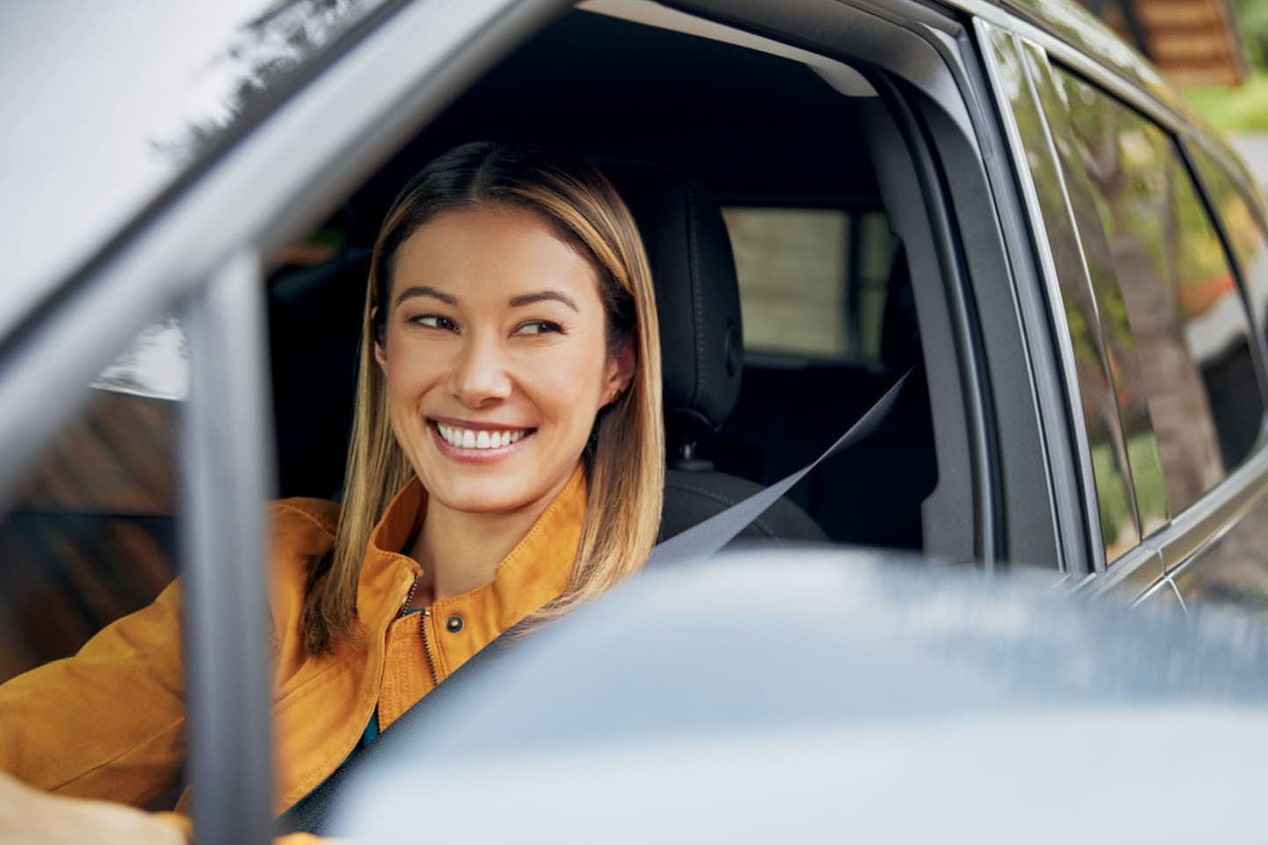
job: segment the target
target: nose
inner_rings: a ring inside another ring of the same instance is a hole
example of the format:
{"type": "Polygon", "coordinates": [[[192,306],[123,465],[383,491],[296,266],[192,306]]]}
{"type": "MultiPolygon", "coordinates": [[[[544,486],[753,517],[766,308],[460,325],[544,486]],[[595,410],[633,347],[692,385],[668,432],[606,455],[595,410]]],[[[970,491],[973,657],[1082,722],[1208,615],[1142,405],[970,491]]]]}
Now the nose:
{"type": "Polygon", "coordinates": [[[488,334],[480,335],[473,333],[465,338],[449,377],[451,393],[469,408],[481,408],[508,398],[511,392],[511,382],[505,352],[499,339],[488,334]]]}

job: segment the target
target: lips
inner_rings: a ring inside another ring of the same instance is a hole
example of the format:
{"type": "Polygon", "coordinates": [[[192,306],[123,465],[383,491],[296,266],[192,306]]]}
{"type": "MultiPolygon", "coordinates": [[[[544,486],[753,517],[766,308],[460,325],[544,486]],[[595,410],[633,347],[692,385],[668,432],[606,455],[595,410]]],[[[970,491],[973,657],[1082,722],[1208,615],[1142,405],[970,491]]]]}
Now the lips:
{"type": "Polygon", "coordinates": [[[443,440],[450,445],[456,448],[484,450],[502,448],[518,441],[529,433],[528,429],[477,430],[458,426],[437,423],[436,428],[443,440]]]}

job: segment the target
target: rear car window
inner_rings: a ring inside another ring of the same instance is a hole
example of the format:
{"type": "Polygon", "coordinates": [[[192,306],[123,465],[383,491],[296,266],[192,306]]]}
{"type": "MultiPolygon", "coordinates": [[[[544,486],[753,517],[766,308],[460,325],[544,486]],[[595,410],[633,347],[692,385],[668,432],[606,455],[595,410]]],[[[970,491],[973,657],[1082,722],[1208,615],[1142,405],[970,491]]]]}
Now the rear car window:
{"type": "Polygon", "coordinates": [[[746,351],[792,355],[825,361],[874,364],[881,363],[881,336],[890,273],[898,243],[889,230],[886,216],[879,212],[855,212],[837,209],[726,207],[724,215],[736,259],[746,351]]]}
{"type": "Polygon", "coordinates": [[[1151,428],[1157,438],[1168,508],[1175,515],[1215,485],[1248,455],[1259,432],[1264,408],[1250,351],[1251,333],[1236,277],[1176,144],[1161,128],[1076,76],[1056,69],[1069,127],[1070,154],[1063,161],[1067,174],[1089,184],[1125,312],[1126,321],[1102,323],[1129,334],[1137,350],[1151,428]]]}
{"type": "Polygon", "coordinates": [[[1258,322],[1261,333],[1268,327],[1268,243],[1263,226],[1247,199],[1237,187],[1223,166],[1201,148],[1190,144],[1188,151],[1195,164],[1216,213],[1219,217],[1226,237],[1240,271],[1253,316],[1258,322]]]}

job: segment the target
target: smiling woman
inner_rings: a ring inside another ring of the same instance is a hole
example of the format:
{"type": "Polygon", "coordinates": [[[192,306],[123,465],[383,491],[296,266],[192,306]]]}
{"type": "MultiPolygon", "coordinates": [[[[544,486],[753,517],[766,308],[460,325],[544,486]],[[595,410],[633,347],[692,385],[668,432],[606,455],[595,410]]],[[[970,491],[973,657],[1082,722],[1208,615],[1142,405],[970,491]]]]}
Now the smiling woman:
{"type": "MultiPolygon", "coordinates": [[[[482,142],[451,149],[410,180],[389,211],[373,252],[364,314],[356,415],[342,503],[291,498],[272,505],[271,615],[277,772],[274,811],[283,815],[471,657],[506,632],[558,615],[636,572],[648,558],[659,526],[664,467],[658,332],[650,275],[636,225],[608,181],[588,162],[568,156],[482,142]]],[[[179,584],[172,584],[153,604],[105,628],[75,657],[45,665],[0,686],[0,769],[36,788],[66,796],[144,805],[179,773],[185,751],[179,584]],[[96,726],[91,742],[84,739],[83,726],[96,726]]],[[[73,822],[91,830],[102,804],[51,800],[46,813],[15,828],[36,836],[73,822]]],[[[0,777],[0,811],[15,787],[0,777]]]]}
{"type": "Polygon", "coordinates": [[[633,350],[627,337],[611,355],[606,353],[605,323],[597,275],[589,260],[556,237],[538,215],[525,211],[479,210],[448,212],[424,225],[404,244],[396,263],[394,292],[383,345],[376,346],[376,357],[386,374],[393,431],[431,498],[429,512],[435,525],[437,512],[481,514],[520,511],[529,524],[566,483],[588,438],[594,416],[623,392],[632,377],[633,350]],[[413,279],[436,279],[438,286],[401,289],[413,279]],[[544,281],[553,288],[535,290],[544,281]]]}
{"type": "Polygon", "coordinates": [[[355,575],[372,528],[396,492],[415,474],[431,497],[428,529],[412,540],[425,569],[413,602],[455,594],[456,584],[482,583],[582,466],[592,491],[575,568],[544,615],[561,612],[637,571],[649,553],[658,529],[663,472],[658,328],[651,279],[637,227],[605,177],[583,160],[480,142],[453,149],[411,179],[390,209],[372,254],[356,412],[338,537],[305,603],[305,645],[316,653],[345,631],[355,609],[355,575]],[[438,548],[463,549],[464,575],[450,584],[436,582],[443,567],[429,566],[438,548]],[[495,452],[480,449],[481,430],[509,441],[495,452]]]}

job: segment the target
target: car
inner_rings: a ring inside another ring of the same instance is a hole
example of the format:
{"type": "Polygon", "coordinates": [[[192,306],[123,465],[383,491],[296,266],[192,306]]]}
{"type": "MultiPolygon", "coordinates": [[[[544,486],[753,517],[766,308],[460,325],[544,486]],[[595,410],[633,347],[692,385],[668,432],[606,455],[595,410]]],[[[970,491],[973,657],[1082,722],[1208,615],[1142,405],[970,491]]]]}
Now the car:
{"type": "Polygon", "coordinates": [[[881,549],[765,549],[650,571],[636,582],[445,683],[438,694],[398,721],[330,793],[321,829],[367,845],[397,841],[418,815],[418,795],[447,811],[428,815],[428,835],[529,843],[638,842],[910,842],[1063,843],[1075,839],[1180,842],[1251,839],[1260,826],[1256,796],[1267,738],[1268,629],[1252,618],[1203,613],[1199,620],[1160,606],[1125,614],[1119,601],[1059,592],[1037,571],[996,578],[966,567],[935,568],[881,549]],[[1159,794],[1180,797],[1170,812],[1159,812],[1159,794]]]}
{"type": "Polygon", "coordinates": [[[1235,155],[1142,60],[1083,10],[1060,0],[585,0],[292,0],[138,6],[126,16],[49,3],[0,11],[0,61],[15,84],[0,95],[6,115],[0,230],[12,266],[0,297],[0,560],[0,679],[73,652],[104,624],[149,602],[177,572],[185,578],[192,764],[200,838],[258,840],[268,828],[268,677],[263,603],[264,499],[340,494],[367,246],[395,190],[422,162],[457,142],[493,136],[579,150],[605,167],[631,204],[653,257],[662,314],[669,436],[666,538],[811,463],[896,385],[886,412],[863,438],[824,461],[743,532],[743,538],[783,546],[810,540],[884,548],[995,573],[1038,570],[1086,594],[1112,593],[1138,605],[1213,606],[1259,618],[1268,610],[1268,451],[1264,440],[1268,279],[1264,200],[1235,155]]]}

